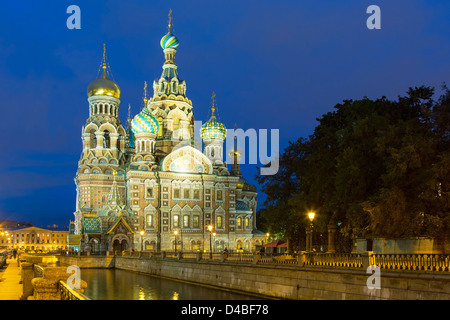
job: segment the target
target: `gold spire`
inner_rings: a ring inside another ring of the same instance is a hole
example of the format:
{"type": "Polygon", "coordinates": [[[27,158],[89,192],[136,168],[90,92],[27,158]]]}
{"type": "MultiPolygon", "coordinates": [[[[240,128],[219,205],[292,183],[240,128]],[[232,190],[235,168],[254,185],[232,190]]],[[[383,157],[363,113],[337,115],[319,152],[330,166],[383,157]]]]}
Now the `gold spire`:
{"type": "Polygon", "coordinates": [[[215,96],[216,96],[214,91],[213,90],[212,97],[212,109],[211,107],[212,112],[212,116],[214,116],[215,108],[215,96]]]}
{"type": "Polygon", "coordinates": [[[147,83],[145,80],[144,85],[144,99],[143,97],[144,105],[144,109],[147,105],[147,100],[148,102],[147,93],[147,83]]]}
{"type": "Polygon", "coordinates": [[[130,126],[131,120],[131,106],[129,103],[128,110],[128,120],[127,118],[128,122],[128,126],[130,126]]]}
{"type": "Polygon", "coordinates": [[[106,65],[106,46],[104,42],[103,45],[103,50],[102,65],[103,70],[106,71],[107,66],[106,65]]]}
{"type": "Polygon", "coordinates": [[[172,16],[172,11],[173,10],[169,9],[169,13],[168,16],[169,20],[168,25],[168,32],[171,33],[172,23],[171,24],[172,19],[171,14],[172,16]]]}

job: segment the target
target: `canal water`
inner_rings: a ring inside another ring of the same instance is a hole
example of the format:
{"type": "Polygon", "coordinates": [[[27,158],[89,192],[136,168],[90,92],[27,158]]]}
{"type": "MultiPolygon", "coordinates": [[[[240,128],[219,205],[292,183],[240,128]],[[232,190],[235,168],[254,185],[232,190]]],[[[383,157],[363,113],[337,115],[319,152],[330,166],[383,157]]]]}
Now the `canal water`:
{"type": "Polygon", "coordinates": [[[84,294],[88,297],[94,300],[257,300],[258,298],[254,296],[229,292],[227,291],[180,282],[142,274],[130,271],[113,269],[81,269],[81,279],[86,281],[87,285],[84,294]]]}

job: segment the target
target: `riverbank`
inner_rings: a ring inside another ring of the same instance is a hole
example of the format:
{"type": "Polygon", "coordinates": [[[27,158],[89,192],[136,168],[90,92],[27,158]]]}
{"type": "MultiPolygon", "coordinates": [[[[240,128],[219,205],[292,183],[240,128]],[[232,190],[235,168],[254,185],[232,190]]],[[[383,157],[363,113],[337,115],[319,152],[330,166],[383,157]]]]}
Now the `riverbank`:
{"type": "Polygon", "coordinates": [[[365,270],[334,268],[318,268],[293,265],[258,265],[250,263],[240,263],[189,259],[164,258],[129,256],[122,256],[108,257],[112,260],[105,260],[105,257],[61,256],[61,263],[67,265],[77,265],[81,268],[98,267],[111,267],[180,281],[184,281],[215,288],[256,295],[273,299],[312,300],[318,299],[335,300],[367,300],[372,299],[395,300],[450,300],[450,275],[446,273],[438,273],[402,271],[382,271],[380,275],[380,289],[370,289],[367,284],[370,276],[365,270]]]}

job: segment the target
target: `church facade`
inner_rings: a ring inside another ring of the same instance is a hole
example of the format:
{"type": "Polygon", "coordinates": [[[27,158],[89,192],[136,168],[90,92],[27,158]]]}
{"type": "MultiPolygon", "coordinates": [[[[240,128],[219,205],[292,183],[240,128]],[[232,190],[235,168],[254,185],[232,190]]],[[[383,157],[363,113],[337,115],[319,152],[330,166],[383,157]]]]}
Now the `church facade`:
{"type": "Polygon", "coordinates": [[[88,86],[89,117],[82,128],[82,150],[75,179],[77,194],[74,218],[70,225],[69,245],[82,252],[97,252],[131,250],[147,250],[164,251],[175,250],[207,252],[211,250],[219,252],[226,248],[232,251],[253,251],[265,242],[265,235],[256,228],[257,191],[242,176],[239,166],[239,153],[236,147],[230,156],[232,163],[229,168],[223,157],[227,128],[216,118],[214,94],[211,107],[212,117],[199,128],[204,147],[203,152],[195,147],[194,108],[186,93],[186,83],[179,77],[175,57],[179,42],[172,32],[169,21],[169,31],[160,41],[165,57],[161,77],[153,82],[153,97],[148,98],[145,84],[143,110],[132,118],[129,109],[126,128],[119,119],[120,88],[110,77],[109,67],[104,52],[100,76],[88,86]]]}

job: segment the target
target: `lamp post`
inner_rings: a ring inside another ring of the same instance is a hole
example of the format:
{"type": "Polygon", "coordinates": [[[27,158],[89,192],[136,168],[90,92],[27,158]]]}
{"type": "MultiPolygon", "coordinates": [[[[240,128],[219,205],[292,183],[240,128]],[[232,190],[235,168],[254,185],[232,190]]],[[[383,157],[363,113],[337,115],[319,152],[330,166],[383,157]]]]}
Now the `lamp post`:
{"type": "Polygon", "coordinates": [[[210,234],[210,259],[212,259],[212,231],[213,227],[212,225],[208,225],[207,228],[209,230],[210,234]]]}
{"type": "Polygon", "coordinates": [[[174,250],[176,254],[177,248],[177,236],[178,232],[176,229],[174,232],[175,239],[175,243],[174,250]]]}
{"type": "Polygon", "coordinates": [[[143,250],[143,239],[144,231],[142,230],[140,231],[141,241],[141,253],[143,250]]]}
{"type": "Polygon", "coordinates": [[[308,216],[310,220],[310,237],[309,246],[310,244],[309,252],[312,253],[312,249],[313,233],[313,222],[315,215],[315,213],[314,212],[310,212],[309,211],[308,216]]]}

